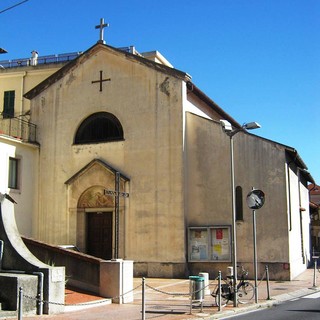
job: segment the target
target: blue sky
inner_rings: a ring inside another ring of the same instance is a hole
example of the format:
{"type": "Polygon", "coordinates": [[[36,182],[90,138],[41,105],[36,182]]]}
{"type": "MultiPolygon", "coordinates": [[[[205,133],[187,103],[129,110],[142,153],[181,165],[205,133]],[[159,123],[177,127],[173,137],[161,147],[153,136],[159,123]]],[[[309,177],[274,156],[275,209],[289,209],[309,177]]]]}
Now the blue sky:
{"type": "MultiPolygon", "coordinates": [[[[320,144],[319,140],[320,110],[320,0],[314,0],[168,0],[158,1],[59,0],[51,1],[29,0],[24,3],[0,14],[0,46],[9,52],[0,56],[0,60],[30,57],[31,50],[36,50],[42,55],[84,51],[97,42],[100,32],[94,28],[103,17],[111,26],[105,30],[105,39],[108,44],[115,47],[134,45],[139,52],[158,50],[178,69],[190,74],[194,83],[220,106],[240,123],[256,121],[263,126],[255,134],[295,148],[303,159],[316,182],[320,185],[320,144]]],[[[18,3],[23,0],[1,0],[0,11],[18,3]]]]}

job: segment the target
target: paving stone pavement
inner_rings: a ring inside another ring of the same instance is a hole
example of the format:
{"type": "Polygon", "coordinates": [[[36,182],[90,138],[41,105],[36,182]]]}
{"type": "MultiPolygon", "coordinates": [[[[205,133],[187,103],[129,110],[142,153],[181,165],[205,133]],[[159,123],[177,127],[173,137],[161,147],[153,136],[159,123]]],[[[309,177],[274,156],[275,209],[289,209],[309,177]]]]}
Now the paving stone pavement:
{"type": "MultiPolygon", "coordinates": [[[[266,280],[258,282],[258,304],[254,300],[247,304],[239,304],[238,307],[233,307],[232,301],[220,311],[215,304],[214,298],[210,295],[206,295],[201,309],[200,305],[195,303],[191,309],[190,305],[190,300],[188,295],[190,287],[190,279],[169,279],[151,278],[145,279],[146,288],[145,291],[145,315],[144,319],[169,320],[180,320],[221,319],[224,317],[254,309],[271,307],[274,304],[289,300],[318,291],[320,290],[320,273],[312,269],[308,269],[292,281],[270,281],[269,286],[269,300],[266,280]],[[319,277],[319,287],[316,285],[319,277]]],[[[66,303],[65,312],[57,315],[24,315],[22,319],[29,320],[47,319],[76,320],[98,320],[102,319],[115,320],[139,320],[143,319],[142,308],[142,279],[134,278],[134,302],[125,304],[111,304],[110,300],[84,293],[70,291],[66,296],[66,303]]],[[[0,311],[0,319],[17,319],[17,315],[8,314],[2,316],[0,311]]],[[[217,284],[217,280],[209,280],[209,287],[211,291],[217,284]]]]}

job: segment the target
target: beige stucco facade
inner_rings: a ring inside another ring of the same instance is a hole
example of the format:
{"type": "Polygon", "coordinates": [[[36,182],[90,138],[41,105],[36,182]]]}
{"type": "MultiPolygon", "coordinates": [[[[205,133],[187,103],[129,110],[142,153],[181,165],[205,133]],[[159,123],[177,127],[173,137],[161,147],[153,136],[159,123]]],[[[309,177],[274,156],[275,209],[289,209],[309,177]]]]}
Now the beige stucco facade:
{"type": "MultiPolygon", "coordinates": [[[[15,68],[1,69],[0,78],[0,100],[2,105],[4,98],[4,91],[15,91],[15,105],[14,116],[20,116],[27,114],[30,109],[30,101],[22,96],[30,90],[39,83],[45,79],[53,73],[60,69],[65,63],[60,63],[54,64],[32,66],[23,66],[15,68]]],[[[2,113],[2,107],[1,110],[2,113]]]]}
{"type": "Polygon", "coordinates": [[[221,128],[220,119],[226,119],[241,131],[234,136],[236,186],[242,186],[243,218],[237,222],[237,242],[238,260],[252,272],[253,253],[252,240],[252,211],[246,207],[246,194],[254,187],[266,193],[266,203],[257,213],[257,242],[260,276],[264,271],[264,265],[269,264],[272,278],[283,279],[293,278],[306,268],[310,257],[307,179],[304,173],[304,164],[300,162],[294,149],[250,134],[241,130],[241,126],[191,83],[190,75],[172,68],[168,62],[160,64],[140,56],[120,51],[108,46],[97,44],[39,84],[24,96],[30,100],[30,121],[36,125],[39,157],[34,163],[36,173],[34,177],[37,193],[34,200],[32,235],[38,239],[53,244],[75,244],[85,253],[90,249],[88,226],[92,217],[102,215],[112,224],[109,229],[112,257],[134,260],[135,275],[173,277],[208,272],[212,278],[221,269],[223,273],[231,263],[231,257],[220,261],[220,256],[231,253],[231,239],[225,238],[220,242],[221,230],[228,230],[231,224],[230,139],[221,128]],[[107,112],[117,118],[123,130],[123,140],[85,144],[75,143],[75,137],[82,123],[92,115],[101,112],[107,112]],[[200,247],[207,249],[208,255],[200,261],[192,260],[190,238],[194,234],[199,238],[200,247]],[[119,198],[118,212],[115,198],[104,190],[115,190],[117,172],[120,176],[119,190],[129,196],[119,198]],[[210,232],[205,244],[202,235],[210,232]],[[201,232],[191,231],[190,228],[201,228],[201,232]],[[108,81],[96,82],[100,78],[108,81]]]}
{"type": "Polygon", "coordinates": [[[96,158],[128,177],[125,187],[130,194],[129,199],[121,199],[120,228],[120,257],[132,259],[137,263],[145,261],[145,253],[147,252],[149,262],[160,263],[164,261],[185,264],[185,255],[183,189],[183,152],[182,109],[176,107],[182,105],[183,93],[181,80],[132,61],[122,54],[99,46],[90,55],[80,62],[61,79],[33,99],[31,110],[32,122],[38,126],[40,149],[40,200],[39,207],[42,219],[39,223],[38,238],[53,243],[76,243],[85,251],[85,242],[77,229],[83,219],[81,212],[93,210],[94,208],[77,208],[79,198],[89,187],[114,188],[114,175],[101,167],[93,173],[87,172],[68,184],[64,183],[96,158]],[[74,145],[74,138],[80,123],[92,113],[106,111],[116,116],[124,128],[124,141],[84,145],[74,145]],[[92,83],[98,76],[101,69],[111,81],[103,84],[103,91],[99,92],[99,84],[92,83]],[[167,221],[176,227],[168,229],[167,221]]]}
{"type": "MultiPolygon", "coordinates": [[[[299,165],[290,154],[295,151],[284,145],[243,132],[239,132],[234,137],[235,186],[242,188],[243,218],[236,223],[237,245],[237,252],[238,264],[247,265],[251,273],[253,273],[253,218],[252,211],[246,204],[246,197],[253,188],[263,190],[266,196],[265,204],[262,208],[256,211],[257,253],[261,278],[268,264],[272,277],[281,278],[293,278],[302,272],[307,266],[310,259],[310,246],[309,231],[310,219],[309,214],[307,181],[299,169],[299,165]]],[[[210,120],[188,112],[187,117],[187,129],[186,212],[187,226],[223,225],[232,224],[232,219],[230,163],[230,139],[223,131],[219,122],[210,120]]],[[[224,270],[225,264],[221,265],[216,262],[206,264],[206,270],[217,270],[217,266],[224,270]]],[[[198,272],[202,270],[203,264],[194,262],[190,267],[198,272]]]]}

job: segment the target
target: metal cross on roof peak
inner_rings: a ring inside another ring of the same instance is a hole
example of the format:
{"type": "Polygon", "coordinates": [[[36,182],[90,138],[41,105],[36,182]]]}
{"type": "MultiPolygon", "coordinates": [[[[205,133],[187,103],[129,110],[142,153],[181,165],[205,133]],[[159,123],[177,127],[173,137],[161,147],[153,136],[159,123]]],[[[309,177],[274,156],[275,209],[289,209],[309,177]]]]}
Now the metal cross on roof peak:
{"type": "Polygon", "coordinates": [[[104,29],[105,27],[109,27],[109,24],[108,23],[104,23],[104,18],[101,18],[100,20],[100,24],[96,26],[95,25],[95,29],[100,29],[100,38],[98,42],[99,43],[105,44],[104,37],[104,29]]]}

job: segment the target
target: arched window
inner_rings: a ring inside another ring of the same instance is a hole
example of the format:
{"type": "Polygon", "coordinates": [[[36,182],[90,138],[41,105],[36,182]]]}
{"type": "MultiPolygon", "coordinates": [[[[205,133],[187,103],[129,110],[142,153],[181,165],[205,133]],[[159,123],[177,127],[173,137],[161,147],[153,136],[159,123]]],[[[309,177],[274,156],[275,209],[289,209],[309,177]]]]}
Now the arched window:
{"type": "Polygon", "coordinates": [[[123,130],[121,124],[117,118],[113,114],[106,112],[100,112],[92,115],[87,118],[83,121],[78,129],[76,134],[74,144],[86,144],[112,141],[123,140],[123,130]]]}

